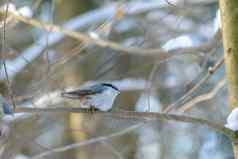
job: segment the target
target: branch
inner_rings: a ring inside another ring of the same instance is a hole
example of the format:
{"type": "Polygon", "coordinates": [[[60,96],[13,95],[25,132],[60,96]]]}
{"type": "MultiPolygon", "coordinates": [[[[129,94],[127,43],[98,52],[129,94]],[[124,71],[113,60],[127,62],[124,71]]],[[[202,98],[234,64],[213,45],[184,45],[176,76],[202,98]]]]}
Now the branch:
{"type": "MultiPolygon", "coordinates": [[[[226,135],[232,139],[236,140],[236,133],[233,131],[222,126],[208,121],[203,119],[199,119],[197,118],[180,115],[168,114],[161,113],[139,112],[95,112],[94,116],[95,115],[99,115],[111,117],[116,118],[131,120],[143,121],[144,123],[137,124],[118,132],[112,134],[94,138],[77,143],[57,148],[44,152],[32,157],[34,159],[40,159],[40,158],[48,156],[54,153],[62,152],[73,149],[83,146],[91,144],[105,141],[115,137],[121,136],[136,129],[140,127],[144,124],[151,121],[157,120],[170,121],[168,120],[183,122],[202,125],[202,126],[206,126],[213,129],[226,135]]],[[[23,109],[18,111],[37,112],[46,112],[44,111],[50,112],[54,112],[58,110],[64,110],[69,109],[66,111],[70,112],[79,113],[87,113],[87,109],[73,108],[65,108],[61,109],[57,108],[46,109],[24,108],[20,108],[23,109]]]]}
{"type": "Polygon", "coordinates": [[[200,95],[189,101],[183,105],[177,110],[180,112],[186,112],[193,108],[195,105],[201,102],[206,101],[211,99],[225,86],[226,82],[225,78],[223,78],[223,79],[219,81],[216,85],[210,92],[202,94],[203,95],[200,95]]]}
{"type": "MultiPolygon", "coordinates": [[[[77,32],[67,29],[51,24],[33,19],[27,18],[19,14],[13,13],[10,14],[15,17],[18,20],[27,24],[29,24],[38,28],[44,29],[50,32],[52,31],[55,32],[63,33],[63,34],[75,39],[76,39],[87,44],[94,44],[101,47],[106,48],[114,49],[114,50],[126,53],[138,55],[147,56],[154,56],[159,58],[162,60],[164,60],[174,56],[173,53],[178,52],[180,52],[180,54],[191,54],[192,50],[192,54],[197,51],[201,52],[211,46],[210,45],[209,43],[198,47],[194,47],[183,49],[182,48],[182,52],[176,49],[171,51],[169,55],[165,50],[158,48],[160,49],[154,48],[156,49],[146,49],[134,47],[130,47],[130,46],[125,47],[117,43],[100,39],[98,38],[96,39],[86,34],[80,33],[82,32],[77,32]]],[[[216,36],[220,36],[219,32],[216,36]]]]}
{"type": "Polygon", "coordinates": [[[174,109],[177,108],[180,103],[186,102],[190,96],[204,84],[211,76],[212,75],[217,71],[224,62],[224,57],[222,57],[216,62],[218,63],[215,63],[213,67],[209,67],[209,68],[206,75],[193,87],[185,94],[180,98],[172,104],[167,107],[163,112],[169,112],[174,109]]]}
{"type": "MultiPolygon", "coordinates": [[[[181,115],[170,114],[153,112],[138,112],[130,111],[110,112],[105,112],[97,111],[92,114],[97,115],[101,115],[107,117],[111,117],[114,119],[124,119],[129,120],[142,121],[146,122],[154,120],[170,121],[175,121],[189,123],[196,124],[204,126],[206,126],[226,135],[231,138],[234,138],[234,132],[231,130],[225,127],[203,119],[197,118],[181,115]]],[[[57,107],[53,108],[35,108],[21,107],[17,107],[15,112],[45,113],[61,112],[76,113],[86,113],[90,114],[91,110],[90,109],[80,108],[57,107]]]]}
{"type": "MultiPolygon", "coordinates": [[[[127,53],[136,55],[149,56],[160,58],[161,60],[165,60],[175,55],[169,54],[165,51],[159,48],[160,49],[146,49],[129,46],[126,46],[126,47],[114,42],[101,39],[97,38],[96,39],[92,37],[89,35],[79,32],[77,32],[67,29],[51,24],[33,19],[27,18],[23,16],[17,14],[11,13],[16,19],[20,21],[38,28],[47,30],[49,32],[58,32],[80,41],[86,44],[94,44],[100,47],[105,48],[109,48],[123,53],[127,53]]],[[[182,55],[187,54],[192,54],[189,52],[181,52],[182,55]]]]}
{"type": "Polygon", "coordinates": [[[57,148],[47,151],[41,153],[32,157],[32,159],[40,159],[44,157],[48,156],[54,153],[62,152],[77,148],[91,144],[92,144],[105,141],[113,138],[116,137],[122,136],[142,126],[144,123],[140,124],[137,124],[118,132],[103,136],[94,138],[88,140],[82,141],[78,143],[72,144],[57,148]]]}
{"type": "MultiPolygon", "coordinates": [[[[48,36],[49,41],[46,44],[45,40],[47,37],[47,35],[44,35],[39,38],[39,40],[22,52],[16,59],[12,60],[8,60],[6,61],[8,73],[9,73],[9,78],[13,78],[15,76],[24,69],[27,65],[41,54],[45,48],[49,45],[49,46],[54,45],[59,42],[64,38],[64,35],[60,33],[50,33],[48,36]]],[[[119,7],[115,4],[110,4],[110,6],[102,7],[73,18],[66,22],[63,26],[65,28],[73,30],[79,29],[89,25],[93,23],[98,23],[102,21],[106,20],[115,14],[116,8],[119,7]]],[[[158,8],[166,7],[168,6],[167,4],[163,4],[151,2],[152,3],[136,2],[130,2],[132,3],[127,3],[127,6],[131,9],[129,10],[125,10],[125,14],[130,15],[140,14],[141,13],[158,8]]],[[[0,77],[3,81],[6,77],[3,73],[0,77]]],[[[0,16],[5,14],[3,10],[2,9],[0,12],[0,16]]]]}

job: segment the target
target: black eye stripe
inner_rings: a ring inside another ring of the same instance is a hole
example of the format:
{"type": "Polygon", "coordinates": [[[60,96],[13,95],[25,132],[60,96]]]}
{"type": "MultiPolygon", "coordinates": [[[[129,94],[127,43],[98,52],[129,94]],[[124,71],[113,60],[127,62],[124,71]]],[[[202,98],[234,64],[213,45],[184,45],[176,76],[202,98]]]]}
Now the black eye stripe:
{"type": "Polygon", "coordinates": [[[102,83],[102,85],[110,87],[118,91],[119,91],[119,89],[113,85],[108,83],[102,83]]]}

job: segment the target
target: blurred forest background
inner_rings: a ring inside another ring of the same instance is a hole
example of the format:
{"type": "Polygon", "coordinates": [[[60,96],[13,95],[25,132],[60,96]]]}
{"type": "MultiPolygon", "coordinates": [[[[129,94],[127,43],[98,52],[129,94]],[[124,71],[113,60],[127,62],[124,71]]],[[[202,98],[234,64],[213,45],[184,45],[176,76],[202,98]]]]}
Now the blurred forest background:
{"type": "MultiPolygon", "coordinates": [[[[144,112],[168,112],[188,115],[209,120],[223,125],[228,114],[227,92],[223,61],[223,54],[221,37],[219,29],[220,21],[217,0],[134,0],[128,1],[94,0],[0,0],[1,10],[0,23],[1,33],[1,57],[4,61],[1,68],[0,85],[0,91],[5,100],[18,108],[22,106],[43,108],[58,107],[79,107],[78,101],[64,100],[58,96],[59,92],[72,88],[77,88],[87,82],[98,82],[105,81],[116,85],[122,91],[114,103],[113,112],[122,110],[144,112]]],[[[3,115],[1,123],[3,136],[1,140],[0,153],[2,159],[35,159],[39,158],[50,159],[56,159],[120,158],[138,159],[149,158],[173,159],[190,158],[207,159],[211,157],[215,159],[229,159],[233,158],[231,143],[225,136],[209,128],[187,123],[158,121],[144,124],[139,121],[131,119],[121,119],[108,116],[62,112],[54,113],[17,113],[13,116],[9,115],[3,115]],[[13,123],[9,128],[9,123],[13,123]]]]}

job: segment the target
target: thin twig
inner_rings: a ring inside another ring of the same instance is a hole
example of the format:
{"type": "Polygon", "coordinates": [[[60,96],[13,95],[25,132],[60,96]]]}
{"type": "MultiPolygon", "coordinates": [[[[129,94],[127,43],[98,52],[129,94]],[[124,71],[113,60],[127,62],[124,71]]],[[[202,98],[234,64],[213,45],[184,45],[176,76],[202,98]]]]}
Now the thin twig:
{"type": "Polygon", "coordinates": [[[209,67],[209,68],[206,75],[192,88],[184,95],[172,104],[167,107],[163,112],[165,113],[169,112],[178,107],[180,103],[183,103],[187,101],[193,93],[201,87],[211,76],[212,75],[214,74],[216,70],[218,70],[223,63],[224,61],[224,57],[221,57],[213,67],[209,67]]]}
{"type": "Polygon", "coordinates": [[[91,144],[94,144],[100,142],[106,141],[115,137],[123,136],[124,135],[135,130],[143,125],[144,125],[144,123],[140,123],[129,127],[118,132],[107,135],[94,138],[88,140],[82,141],[81,142],[68,145],[57,148],[47,151],[41,153],[32,157],[32,159],[40,159],[47,156],[52,155],[54,153],[62,152],[77,148],[91,144]]]}
{"type": "Polygon", "coordinates": [[[186,112],[193,108],[195,105],[201,102],[206,101],[211,99],[225,86],[226,82],[225,78],[223,78],[223,79],[219,81],[216,85],[210,92],[206,93],[205,93],[194,98],[190,101],[189,101],[183,105],[177,110],[180,112],[186,112]]]}
{"type": "MultiPolygon", "coordinates": [[[[214,47],[216,47],[219,42],[221,38],[221,34],[219,30],[214,36],[213,38],[203,45],[204,46],[203,51],[209,51],[214,47]]],[[[166,60],[162,61],[158,61],[157,63],[155,63],[149,76],[149,80],[148,78],[149,83],[153,83],[152,81],[156,71],[159,66],[162,62],[166,62],[166,60]]],[[[219,68],[220,62],[217,67],[216,65],[216,63],[214,67],[215,68],[209,68],[209,74],[213,74],[216,69],[218,66],[219,68]]],[[[146,87],[147,92],[149,95],[150,91],[149,92],[151,86],[152,85],[148,85],[148,87],[146,87]]],[[[198,49],[196,50],[198,51],[203,49],[199,47],[201,46],[197,47],[193,47],[197,49],[194,50],[198,49]]],[[[169,108],[170,106],[167,107],[168,110],[165,110],[166,113],[166,111],[170,111],[169,109],[173,108],[171,104],[171,108],[169,108]]],[[[149,111],[150,109],[150,104],[149,99],[148,97],[148,101],[149,111]]],[[[186,48],[185,49],[185,50],[188,49],[187,51],[190,49],[186,48]]],[[[181,100],[183,100],[182,98],[181,100]]],[[[178,102],[177,104],[179,104],[178,102]]]]}
{"type": "Polygon", "coordinates": [[[117,151],[114,147],[114,146],[105,141],[100,142],[109,150],[114,154],[115,154],[115,156],[119,159],[124,159],[124,157],[120,154],[121,153],[117,151]]]}
{"type": "MultiPolygon", "coordinates": [[[[60,68],[61,65],[61,67],[65,64],[71,60],[75,59],[74,57],[78,56],[88,45],[86,43],[82,42],[74,49],[73,49],[71,53],[69,54],[71,55],[68,54],[57,60],[49,66],[51,68],[47,74],[51,76],[44,77],[39,81],[36,83],[33,84],[35,85],[40,85],[44,82],[48,80],[53,79],[55,73],[57,72],[56,69],[60,68]]],[[[96,28],[94,32],[100,32],[103,28],[101,24],[98,28],[96,28]]],[[[83,60],[80,57],[81,61],[83,60]]],[[[106,23],[107,22],[103,23],[106,24],[106,23]]],[[[31,87],[30,89],[32,89],[31,87]]],[[[82,58],[82,55],[81,56],[82,58]]]]}
{"type": "Polygon", "coordinates": [[[3,31],[2,44],[1,57],[0,57],[3,63],[4,71],[6,77],[7,85],[8,92],[13,106],[13,111],[15,111],[16,107],[15,101],[14,99],[14,95],[13,95],[11,83],[9,78],[6,64],[5,59],[5,57],[3,57],[3,54],[7,53],[4,51],[6,51],[5,47],[6,48],[5,44],[6,40],[6,20],[8,16],[9,0],[7,2],[5,13],[3,24],[3,31]]]}

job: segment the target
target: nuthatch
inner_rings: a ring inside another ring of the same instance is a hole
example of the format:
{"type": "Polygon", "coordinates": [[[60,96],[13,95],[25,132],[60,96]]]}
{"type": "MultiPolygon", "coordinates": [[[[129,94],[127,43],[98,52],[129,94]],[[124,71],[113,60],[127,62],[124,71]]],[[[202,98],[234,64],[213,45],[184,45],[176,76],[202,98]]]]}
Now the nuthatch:
{"type": "Polygon", "coordinates": [[[107,83],[99,83],[101,84],[96,84],[83,89],[73,90],[75,91],[63,92],[62,91],[61,96],[66,98],[75,99],[79,99],[82,108],[95,109],[97,109],[101,111],[109,111],[112,109],[113,103],[116,97],[120,92],[118,88],[111,84],[107,83]]]}

